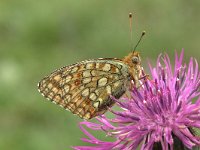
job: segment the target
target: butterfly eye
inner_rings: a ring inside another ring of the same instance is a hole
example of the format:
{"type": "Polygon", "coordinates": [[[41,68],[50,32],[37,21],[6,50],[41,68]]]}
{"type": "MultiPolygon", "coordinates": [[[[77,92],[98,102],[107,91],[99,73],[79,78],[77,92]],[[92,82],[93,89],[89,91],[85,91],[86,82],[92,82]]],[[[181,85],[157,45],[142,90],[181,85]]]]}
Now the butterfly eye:
{"type": "Polygon", "coordinates": [[[132,58],[132,62],[135,64],[139,63],[139,58],[135,56],[132,58]]]}

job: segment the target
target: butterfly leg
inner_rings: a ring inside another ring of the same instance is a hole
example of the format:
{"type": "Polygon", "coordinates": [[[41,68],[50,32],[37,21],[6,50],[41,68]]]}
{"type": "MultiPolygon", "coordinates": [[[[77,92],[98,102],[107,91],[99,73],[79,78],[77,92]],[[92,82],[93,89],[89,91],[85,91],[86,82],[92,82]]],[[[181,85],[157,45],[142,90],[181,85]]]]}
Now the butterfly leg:
{"type": "Polygon", "coordinates": [[[139,80],[132,80],[131,84],[130,89],[134,89],[132,88],[135,87],[138,89],[145,84],[143,83],[146,82],[148,80],[152,81],[151,80],[150,75],[148,74],[144,74],[143,72],[143,75],[139,78],[137,79],[139,80]],[[144,78],[144,82],[141,83],[140,81],[143,80],[144,78]]]}
{"type": "Polygon", "coordinates": [[[150,75],[148,74],[144,74],[143,76],[138,79],[141,80],[143,79],[146,80],[146,79],[151,80],[150,75]]]}
{"type": "Polygon", "coordinates": [[[137,78],[137,80],[133,79],[135,80],[131,80],[130,87],[129,85],[131,91],[135,86],[137,88],[141,87],[141,84],[137,78]]]}
{"type": "Polygon", "coordinates": [[[143,71],[143,76],[138,79],[140,80],[144,79],[144,82],[143,81],[141,85],[142,85],[146,84],[144,83],[147,82],[148,79],[152,84],[156,85],[155,84],[155,81],[151,79],[150,75],[148,74],[144,74],[144,73],[143,71]]]}
{"type": "Polygon", "coordinates": [[[133,89],[135,87],[138,89],[144,85],[143,81],[142,83],[138,82],[136,84],[133,82],[131,82],[130,90],[131,89],[133,89]]]}

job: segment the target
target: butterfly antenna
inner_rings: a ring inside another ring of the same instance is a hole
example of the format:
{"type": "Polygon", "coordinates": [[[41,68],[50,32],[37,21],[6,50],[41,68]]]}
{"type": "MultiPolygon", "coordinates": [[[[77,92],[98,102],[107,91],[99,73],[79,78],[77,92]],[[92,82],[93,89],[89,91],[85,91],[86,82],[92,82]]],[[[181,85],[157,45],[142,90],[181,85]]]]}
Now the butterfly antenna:
{"type": "Polygon", "coordinates": [[[140,38],[135,46],[133,50],[133,54],[134,53],[137,47],[140,43],[143,37],[146,33],[147,32],[143,31],[140,37],[140,38]]]}
{"type": "Polygon", "coordinates": [[[130,32],[130,37],[131,43],[133,39],[132,26],[132,13],[129,13],[129,18],[130,32]]]}
{"type": "Polygon", "coordinates": [[[132,13],[129,13],[129,21],[130,35],[130,47],[131,45],[130,49],[132,50],[133,46],[133,27],[132,23],[133,21],[133,17],[132,13]]]}

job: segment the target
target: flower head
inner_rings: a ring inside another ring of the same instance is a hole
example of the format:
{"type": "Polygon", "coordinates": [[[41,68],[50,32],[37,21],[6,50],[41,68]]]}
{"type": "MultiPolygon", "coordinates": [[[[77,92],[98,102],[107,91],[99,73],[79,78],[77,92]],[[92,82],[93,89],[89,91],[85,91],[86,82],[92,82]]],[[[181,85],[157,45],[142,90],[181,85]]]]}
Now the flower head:
{"type": "Polygon", "coordinates": [[[175,65],[173,70],[168,55],[160,56],[158,57],[157,66],[153,68],[150,64],[152,80],[144,81],[141,88],[133,88],[130,98],[126,97],[121,100],[115,99],[116,103],[123,109],[120,111],[110,111],[114,114],[114,118],[110,119],[105,117],[104,115],[97,117],[98,123],[94,123],[86,121],[80,123],[80,128],[88,137],[88,139],[84,138],[82,140],[89,143],[94,144],[94,146],[77,146],[72,148],[79,150],[92,150],[94,149],[99,150],[122,149],[126,150],[139,148],[143,150],[150,150],[158,146],[162,147],[163,150],[171,150],[176,146],[174,145],[176,138],[186,147],[190,149],[195,146],[200,146],[200,137],[192,133],[192,128],[200,128],[200,73],[198,69],[198,64],[195,59],[191,58],[188,65],[183,64],[183,50],[179,58],[176,53],[175,60],[175,65]],[[100,130],[113,137],[116,141],[110,142],[102,141],[96,138],[83,127],[85,126],[93,130],[100,130]],[[195,102],[191,101],[194,99],[196,100],[195,102]]]}

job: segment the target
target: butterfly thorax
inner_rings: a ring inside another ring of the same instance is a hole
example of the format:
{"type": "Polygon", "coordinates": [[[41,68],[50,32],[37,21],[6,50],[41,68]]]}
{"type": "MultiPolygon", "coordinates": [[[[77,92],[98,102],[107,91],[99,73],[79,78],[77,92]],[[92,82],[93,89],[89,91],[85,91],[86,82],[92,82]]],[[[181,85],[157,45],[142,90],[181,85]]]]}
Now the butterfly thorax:
{"type": "Polygon", "coordinates": [[[138,52],[130,52],[128,56],[124,57],[123,61],[126,65],[127,64],[130,76],[131,76],[131,80],[133,80],[136,87],[139,87],[140,83],[139,85],[139,79],[141,75],[141,60],[140,56],[138,52]]]}

